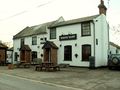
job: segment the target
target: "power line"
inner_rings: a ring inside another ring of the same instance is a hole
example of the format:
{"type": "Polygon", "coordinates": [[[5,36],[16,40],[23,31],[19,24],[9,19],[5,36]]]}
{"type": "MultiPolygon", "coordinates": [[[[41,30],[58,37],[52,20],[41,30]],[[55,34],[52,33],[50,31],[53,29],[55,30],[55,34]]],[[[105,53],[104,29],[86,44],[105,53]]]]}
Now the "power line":
{"type": "Polygon", "coordinates": [[[0,19],[0,21],[2,21],[10,19],[20,15],[25,13],[28,12],[27,10],[25,11],[23,11],[10,16],[3,19],[0,19]]]}
{"type": "MultiPolygon", "coordinates": [[[[15,17],[21,15],[25,13],[30,12],[29,10],[26,10],[22,11],[13,15],[10,16],[5,18],[1,19],[0,20],[1,21],[7,20],[15,17]]],[[[56,0],[52,0],[47,2],[36,6],[35,8],[39,8],[43,6],[47,5],[55,1],[56,0]]]]}

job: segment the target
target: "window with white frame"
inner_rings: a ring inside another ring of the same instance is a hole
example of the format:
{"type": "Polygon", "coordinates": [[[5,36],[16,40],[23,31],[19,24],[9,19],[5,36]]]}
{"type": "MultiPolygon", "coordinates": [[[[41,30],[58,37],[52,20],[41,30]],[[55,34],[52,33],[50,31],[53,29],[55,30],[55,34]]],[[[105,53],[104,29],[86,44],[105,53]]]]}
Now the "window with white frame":
{"type": "Polygon", "coordinates": [[[90,36],[91,35],[90,22],[82,22],[81,25],[81,35],[84,36],[90,36]]]}
{"type": "Polygon", "coordinates": [[[32,37],[32,45],[37,45],[37,36],[33,36],[35,37],[32,37]]]}
{"type": "Polygon", "coordinates": [[[21,48],[25,43],[25,39],[23,37],[21,40],[21,48]]]}
{"type": "Polygon", "coordinates": [[[56,28],[51,28],[50,31],[50,39],[56,39],[56,28]]]}

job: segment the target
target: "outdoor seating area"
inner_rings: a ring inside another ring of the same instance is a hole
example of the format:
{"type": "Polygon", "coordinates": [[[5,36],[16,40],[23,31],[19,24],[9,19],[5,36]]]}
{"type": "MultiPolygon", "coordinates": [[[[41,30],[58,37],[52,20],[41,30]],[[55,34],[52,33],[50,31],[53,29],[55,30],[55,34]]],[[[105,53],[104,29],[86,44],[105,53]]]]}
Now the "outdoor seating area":
{"type": "Polygon", "coordinates": [[[16,64],[17,69],[18,68],[21,67],[26,68],[30,68],[30,65],[32,64],[25,62],[20,62],[16,64]]]}
{"type": "Polygon", "coordinates": [[[60,71],[60,66],[50,62],[46,62],[44,63],[39,64],[41,65],[36,65],[35,68],[36,71],[60,71]]]}

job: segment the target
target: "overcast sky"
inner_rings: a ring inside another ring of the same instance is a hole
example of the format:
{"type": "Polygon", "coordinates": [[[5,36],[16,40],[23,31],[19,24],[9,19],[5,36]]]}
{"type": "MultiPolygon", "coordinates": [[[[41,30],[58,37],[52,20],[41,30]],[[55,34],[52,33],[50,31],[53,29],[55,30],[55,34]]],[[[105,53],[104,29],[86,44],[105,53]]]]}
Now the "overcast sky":
{"type": "MultiPolygon", "coordinates": [[[[100,0],[0,0],[0,36],[0,40],[4,41],[5,42],[12,42],[13,35],[17,34],[20,31],[27,26],[31,26],[39,24],[46,22],[52,21],[57,19],[61,16],[63,16],[65,20],[73,19],[88,16],[95,15],[99,13],[98,8],[98,6],[100,2],[100,0]]],[[[108,9],[107,15],[107,19],[110,24],[110,26],[118,26],[116,25],[120,24],[120,0],[104,0],[105,4],[108,9]],[[108,5],[108,1],[110,1],[109,3],[108,5]]],[[[116,38],[112,36],[111,39],[112,41],[116,40],[116,38]]]]}

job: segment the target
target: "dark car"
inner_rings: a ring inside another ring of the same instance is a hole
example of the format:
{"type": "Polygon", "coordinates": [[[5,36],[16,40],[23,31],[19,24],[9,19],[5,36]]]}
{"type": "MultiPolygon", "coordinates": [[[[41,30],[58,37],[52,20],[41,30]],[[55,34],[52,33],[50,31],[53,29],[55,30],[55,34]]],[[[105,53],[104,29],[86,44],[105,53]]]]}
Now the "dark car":
{"type": "Polygon", "coordinates": [[[120,67],[120,54],[111,54],[108,60],[108,68],[111,69],[119,69],[120,67]]]}

